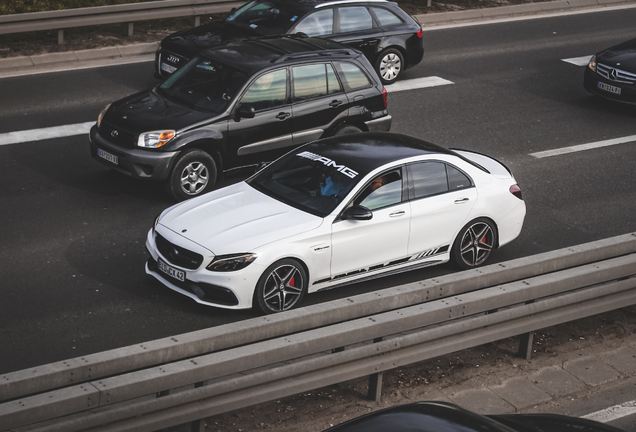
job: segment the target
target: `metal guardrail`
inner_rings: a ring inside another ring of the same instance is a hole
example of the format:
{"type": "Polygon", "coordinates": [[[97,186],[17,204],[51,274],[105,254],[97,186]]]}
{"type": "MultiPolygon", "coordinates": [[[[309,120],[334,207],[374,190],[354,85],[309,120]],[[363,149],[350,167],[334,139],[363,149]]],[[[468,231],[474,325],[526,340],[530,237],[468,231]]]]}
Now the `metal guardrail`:
{"type": "Polygon", "coordinates": [[[229,12],[233,8],[242,6],[246,1],[216,0],[164,0],[158,1],[60,10],[19,14],[0,15],[0,34],[8,34],[47,30],[58,30],[58,44],[63,43],[63,30],[69,28],[117,23],[127,23],[127,32],[130,37],[134,30],[134,22],[146,20],[193,16],[195,26],[200,25],[200,16],[212,14],[229,12]]]}
{"type": "Polygon", "coordinates": [[[0,376],[0,426],[9,429],[48,420],[30,430],[150,431],[196,420],[281,397],[368,375],[374,377],[370,394],[379,394],[381,372],[444,354],[614,309],[636,304],[636,233],[621,236],[381,291],[348,298],[274,315],[94,355],[87,359],[78,359],[0,376]]]}

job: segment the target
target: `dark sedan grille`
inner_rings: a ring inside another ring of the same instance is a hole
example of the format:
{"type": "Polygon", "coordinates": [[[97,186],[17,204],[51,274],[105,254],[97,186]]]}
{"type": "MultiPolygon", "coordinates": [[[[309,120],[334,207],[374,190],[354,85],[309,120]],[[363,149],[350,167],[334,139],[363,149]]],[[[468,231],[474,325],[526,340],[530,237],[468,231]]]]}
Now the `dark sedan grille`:
{"type": "Polygon", "coordinates": [[[104,121],[100,125],[99,131],[98,131],[101,137],[110,142],[119,146],[129,148],[136,148],[137,146],[138,135],[133,133],[116,128],[104,121]]]}
{"type": "Polygon", "coordinates": [[[189,60],[187,58],[168,51],[162,51],[160,54],[160,62],[166,63],[174,67],[179,68],[186,64],[189,60]]]}
{"type": "Polygon", "coordinates": [[[606,65],[598,63],[597,66],[597,73],[607,79],[614,82],[628,84],[632,84],[636,83],[636,73],[629,72],[622,70],[606,65]]]}
{"type": "Polygon", "coordinates": [[[156,233],[155,242],[158,250],[165,259],[170,263],[182,268],[193,270],[198,268],[203,263],[203,256],[199,254],[173,244],[160,235],[156,233]]]}

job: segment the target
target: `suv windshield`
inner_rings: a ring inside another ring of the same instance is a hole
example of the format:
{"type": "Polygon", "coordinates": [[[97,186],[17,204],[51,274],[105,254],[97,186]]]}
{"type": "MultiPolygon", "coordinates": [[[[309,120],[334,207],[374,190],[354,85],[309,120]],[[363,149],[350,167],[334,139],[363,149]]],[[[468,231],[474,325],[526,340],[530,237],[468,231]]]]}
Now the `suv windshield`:
{"type": "Polygon", "coordinates": [[[293,207],[321,217],[329,215],[343,200],[358,182],[362,176],[357,172],[343,165],[338,165],[330,159],[309,151],[292,152],[265,168],[247,181],[254,188],[293,207]]]}
{"type": "Polygon", "coordinates": [[[268,0],[257,0],[248,3],[237,10],[228,17],[225,21],[245,28],[249,28],[262,35],[273,35],[286,33],[303,14],[303,12],[294,8],[292,3],[279,4],[278,2],[268,0]]]}
{"type": "Polygon", "coordinates": [[[229,67],[204,57],[196,57],[176,72],[162,84],[158,86],[159,93],[172,101],[183,104],[192,108],[217,113],[221,113],[226,109],[233,98],[245,83],[248,77],[245,73],[229,67]]]}

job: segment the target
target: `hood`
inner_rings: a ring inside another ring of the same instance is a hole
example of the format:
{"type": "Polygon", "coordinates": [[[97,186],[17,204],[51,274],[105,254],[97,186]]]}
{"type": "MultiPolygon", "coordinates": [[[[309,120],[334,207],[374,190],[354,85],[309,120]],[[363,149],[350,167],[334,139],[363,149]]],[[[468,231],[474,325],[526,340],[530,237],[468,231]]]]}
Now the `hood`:
{"type": "Polygon", "coordinates": [[[151,91],[136,94],[113,103],[104,119],[104,121],[120,129],[138,133],[156,130],[169,129],[180,130],[191,125],[210,118],[212,114],[208,112],[194,110],[187,107],[170,101],[151,90],[151,91]]]}
{"type": "Polygon", "coordinates": [[[216,255],[221,255],[234,253],[253,252],[263,245],[312,230],[320,226],[322,222],[321,218],[294,208],[272,198],[254,189],[245,182],[241,182],[184,202],[168,210],[160,219],[158,224],[206,248],[216,255]]]}
{"type": "Polygon", "coordinates": [[[616,45],[597,54],[597,62],[605,64],[609,66],[635,73],[636,73],[636,39],[632,39],[632,40],[616,45]]]}
{"type": "Polygon", "coordinates": [[[183,56],[190,59],[199,53],[207,49],[231,43],[241,39],[258,36],[258,33],[250,29],[243,29],[233,25],[224,21],[217,21],[182,31],[169,36],[163,39],[161,43],[161,48],[183,56]]]}

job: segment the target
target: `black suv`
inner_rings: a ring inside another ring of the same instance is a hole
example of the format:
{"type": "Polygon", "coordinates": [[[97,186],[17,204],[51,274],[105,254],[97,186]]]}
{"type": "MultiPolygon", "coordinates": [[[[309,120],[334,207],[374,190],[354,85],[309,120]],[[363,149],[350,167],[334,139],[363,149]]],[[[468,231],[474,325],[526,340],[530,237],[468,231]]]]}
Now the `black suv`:
{"type": "Polygon", "coordinates": [[[383,0],[362,1],[350,0],[339,1],[321,0],[256,0],[248,3],[232,13],[225,21],[218,21],[172,34],[162,41],[156,55],[155,75],[159,78],[167,77],[204,49],[222,45],[240,38],[266,35],[303,33],[311,37],[329,38],[362,51],[374,66],[383,83],[388,84],[394,82],[402,71],[421,62],[424,52],[421,26],[410,16],[400,9],[396,3],[383,0]]]}
{"type": "Polygon", "coordinates": [[[164,82],[151,90],[132,95],[104,107],[90,133],[91,154],[97,161],[135,178],[164,181],[168,192],[178,201],[204,193],[213,187],[219,173],[235,168],[270,161],[299,145],[323,137],[365,131],[389,131],[392,117],[388,114],[386,91],[370,64],[361,52],[326,39],[301,37],[296,35],[248,39],[205,51],[193,59],[164,82]]]}

